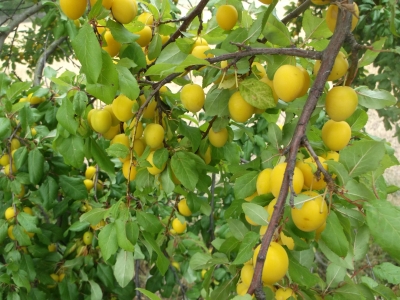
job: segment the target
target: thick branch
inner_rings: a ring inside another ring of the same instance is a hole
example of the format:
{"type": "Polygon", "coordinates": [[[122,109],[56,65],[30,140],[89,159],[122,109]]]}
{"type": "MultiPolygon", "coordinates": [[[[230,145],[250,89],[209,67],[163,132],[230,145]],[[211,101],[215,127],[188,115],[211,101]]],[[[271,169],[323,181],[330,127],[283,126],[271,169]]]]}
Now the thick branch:
{"type": "Polygon", "coordinates": [[[197,6],[184,18],[183,22],[179,28],[172,34],[167,42],[163,45],[163,49],[168,45],[173,42],[182,35],[183,32],[185,32],[191,23],[196,17],[196,16],[200,15],[207,4],[209,0],[201,0],[197,6]]]}
{"type": "Polygon", "coordinates": [[[28,9],[21,14],[13,17],[11,22],[7,25],[8,29],[0,33],[0,53],[2,50],[2,48],[6,38],[20,23],[43,8],[43,4],[39,2],[28,9]]]}
{"type": "Polygon", "coordinates": [[[317,102],[323,91],[324,86],[331,71],[336,57],[345,39],[347,31],[349,31],[351,19],[351,13],[340,10],[339,12],[337,26],[328,46],[323,53],[321,66],[313,85],[310,89],[308,99],[300,117],[292,140],[290,146],[287,164],[281,189],[278,199],[267,230],[262,240],[261,246],[255,268],[252,282],[248,291],[250,295],[255,293],[257,299],[261,300],[265,300],[265,295],[262,289],[261,276],[268,249],[272,239],[274,231],[277,227],[282,216],[286,198],[289,192],[290,176],[294,171],[296,156],[306,130],[306,126],[316,106],[317,102]]]}
{"type": "Polygon", "coordinates": [[[284,17],[281,21],[282,23],[286,25],[289,21],[297,17],[305,11],[310,6],[311,2],[311,0],[307,0],[304,2],[294,10],[284,17]]]}
{"type": "Polygon", "coordinates": [[[45,50],[39,58],[37,62],[34,74],[34,78],[33,85],[36,86],[40,85],[40,82],[42,78],[43,72],[47,59],[57,48],[60,44],[66,40],[67,36],[64,36],[52,42],[45,50]]]}

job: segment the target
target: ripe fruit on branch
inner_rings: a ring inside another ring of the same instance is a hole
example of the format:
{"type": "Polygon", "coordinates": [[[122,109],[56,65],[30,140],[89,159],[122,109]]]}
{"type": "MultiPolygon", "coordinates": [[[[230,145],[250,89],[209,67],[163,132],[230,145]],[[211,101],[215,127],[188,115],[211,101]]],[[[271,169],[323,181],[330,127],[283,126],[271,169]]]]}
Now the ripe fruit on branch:
{"type": "MultiPolygon", "coordinates": [[[[317,177],[313,174],[317,171],[317,165],[311,156],[303,161],[299,161],[296,163],[296,167],[297,167],[302,171],[304,178],[304,187],[306,188],[310,188],[314,190],[320,190],[325,188],[326,186],[326,182],[324,181],[324,177],[321,173],[318,181],[317,177]]],[[[318,157],[325,170],[328,170],[328,166],[324,163],[325,159],[322,157],[318,157]]]]}
{"type": "MultiPolygon", "coordinates": [[[[339,10],[338,6],[333,4],[328,7],[328,9],[325,18],[328,27],[331,32],[333,33],[336,27],[338,14],[339,10]]],[[[353,1],[354,7],[348,10],[353,14],[352,17],[351,27],[350,31],[354,30],[358,22],[359,16],[359,9],[356,3],[354,2],[353,1]]]]}
{"type": "Polygon", "coordinates": [[[176,218],[172,221],[172,225],[173,231],[174,229],[176,233],[179,234],[183,233],[186,229],[187,225],[186,221],[183,223],[182,224],[178,218],[176,218]]]}
{"type": "Polygon", "coordinates": [[[71,19],[74,20],[78,19],[85,13],[86,9],[87,1],[85,0],[77,0],[73,1],[69,0],[60,0],[60,5],[61,9],[66,16],[71,19]]]}
{"type": "Polygon", "coordinates": [[[256,67],[257,71],[255,72],[254,72],[259,78],[263,78],[263,77],[267,76],[265,68],[258,62],[253,62],[251,66],[251,68],[256,67]]]}
{"type": "Polygon", "coordinates": [[[245,264],[241,270],[241,275],[240,277],[242,281],[245,285],[250,286],[254,273],[254,268],[252,264],[245,264]]]}
{"type": "Polygon", "coordinates": [[[315,5],[326,5],[330,3],[332,1],[330,0],[311,0],[311,2],[315,5]]]}
{"type": "Polygon", "coordinates": [[[150,123],[149,125],[148,123],[144,131],[144,138],[145,142],[150,148],[155,149],[156,149],[163,144],[164,136],[164,129],[161,125],[154,123],[150,123]]]}
{"type": "Polygon", "coordinates": [[[333,120],[337,122],[346,120],[348,118],[353,114],[357,107],[358,103],[358,98],[357,94],[351,87],[345,86],[338,86],[332,88],[326,95],[325,109],[329,117],[333,120]]]}
{"type": "Polygon", "coordinates": [[[222,128],[220,131],[216,132],[211,128],[208,135],[209,141],[213,146],[218,148],[223,147],[226,143],[228,139],[228,131],[226,128],[222,128]]]}
{"type": "Polygon", "coordinates": [[[280,233],[280,242],[281,244],[286,246],[289,250],[293,250],[295,245],[294,242],[293,238],[291,237],[286,236],[282,230],[280,233]]]}
{"type": "Polygon", "coordinates": [[[151,151],[146,159],[152,166],[153,167],[147,167],[147,171],[148,170],[150,174],[155,175],[159,174],[164,170],[166,166],[166,161],[161,167],[161,169],[155,166],[153,161],[154,151],[151,151]]]}
{"type": "Polygon", "coordinates": [[[210,53],[205,54],[205,52],[211,49],[208,45],[203,45],[199,46],[195,46],[192,51],[191,54],[198,58],[203,59],[210,58],[214,57],[214,55],[210,53]]]}
{"type": "Polygon", "coordinates": [[[322,129],[322,139],[324,143],[329,149],[334,151],[338,151],[342,149],[349,143],[351,136],[351,129],[348,123],[344,121],[336,122],[332,120],[328,120],[324,125],[322,129]]]}
{"type": "Polygon", "coordinates": [[[285,300],[291,298],[289,297],[294,297],[292,298],[297,299],[296,295],[292,289],[290,288],[279,288],[275,293],[275,299],[278,300],[285,300]]]}
{"type": "MultiPolygon", "coordinates": [[[[18,139],[14,138],[11,141],[11,146],[10,144],[11,151],[15,150],[21,147],[20,141],[18,139]]],[[[13,158],[13,155],[12,156],[13,158]]]]}
{"type": "Polygon", "coordinates": [[[119,22],[123,24],[127,24],[131,22],[136,17],[138,8],[135,0],[113,0],[113,2],[111,8],[112,13],[115,19],[119,22]]]}
{"type": "Polygon", "coordinates": [[[110,31],[107,30],[104,34],[104,39],[106,43],[106,46],[101,47],[107,52],[108,52],[111,57],[117,56],[119,52],[122,45],[117,41],[115,40],[110,31]]]}
{"type": "Polygon", "coordinates": [[[46,98],[45,97],[41,97],[33,96],[33,93],[30,93],[27,98],[27,101],[34,105],[37,104],[39,104],[45,101],[46,98]]]}
{"type": "Polygon", "coordinates": [[[4,154],[4,155],[0,157],[0,165],[5,166],[9,164],[10,160],[9,160],[10,158],[8,154],[4,154]]]}
{"type": "Polygon", "coordinates": [[[138,35],[139,35],[139,38],[135,41],[142,47],[147,47],[149,44],[152,38],[152,31],[150,27],[151,26],[146,25],[143,29],[137,32],[133,32],[138,35]]]}
{"type": "Polygon", "coordinates": [[[8,207],[5,211],[5,216],[6,220],[9,220],[15,217],[16,213],[16,212],[12,206],[10,207],[8,207]]]}
{"type": "Polygon", "coordinates": [[[221,28],[225,30],[231,30],[235,25],[238,19],[238,13],[235,7],[231,5],[223,5],[218,8],[216,15],[216,19],[219,26],[221,28]]]}
{"type": "Polygon", "coordinates": [[[147,12],[144,12],[138,16],[137,20],[142,23],[149,26],[153,25],[154,19],[153,15],[151,13],[147,12]]]}
{"type": "Polygon", "coordinates": [[[257,178],[256,186],[258,195],[267,194],[271,192],[271,176],[272,170],[271,168],[267,168],[260,172],[257,178]]]}
{"type": "Polygon", "coordinates": [[[95,110],[92,115],[91,118],[91,124],[93,129],[97,132],[102,134],[107,132],[111,127],[112,118],[111,117],[110,113],[106,110],[95,110]]]}
{"type": "Polygon", "coordinates": [[[236,287],[236,291],[239,296],[243,296],[246,295],[247,292],[249,288],[249,285],[247,285],[243,282],[239,282],[236,287]]]}
{"type": "Polygon", "coordinates": [[[303,86],[300,92],[297,97],[301,97],[305,95],[306,95],[310,86],[310,78],[309,74],[307,70],[301,66],[298,66],[296,67],[300,69],[304,76],[304,81],[303,86]]]}
{"type": "Polygon", "coordinates": [[[300,209],[293,207],[291,210],[291,214],[293,221],[297,228],[301,230],[306,232],[310,232],[315,230],[321,226],[326,220],[328,213],[328,207],[324,199],[317,193],[313,191],[306,191],[301,194],[309,196],[311,199],[305,202],[300,209]]]}
{"type": "Polygon", "coordinates": [[[192,214],[192,213],[190,209],[187,204],[187,200],[184,198],[180,200],[178,204],[178,210],[180,214],[186,217],[190,217],[192,214]]]}
{"type": "Polygon", "coordinates": [[[112,105],[112,109],[115,115],[119,121],[124,122],[130,120],[133,116],[132,108],[136,101],[133,101],[124,95],[120,94],[117,98],[113,100],[112,105]]]}
{"type": "MultiPolygon", "coordinates": [[[[113,1],[114,0],[102,0],[102,6],[107,9],[109,10],[111,8],[113,1]]],[[[101,1],[99,0],[90,0],[91,7],[93,7],[97,1],[101,1]]]]}
{"type": "MultiPolygon", "coordinates": [[[[346,58],[344,53],[340,52],[339,52],[336,58],[332,69],[327,79],[329,81],[333,81],[338,79],[342,77],[346,74],[349,67],[349,64],[346,58]]],[[[321,65],[321,61],[319,60],[318,59],[315,63],[314,68],[314,74],[317,75],[321,65]]]]}
{"type": "Polygon", "coordinates": [[[291,65],[281,65],[275,73],[273,80],[274,89],[279,98],[286,102],[291,102],[297,98],[302,91],[304,86],[305,77],[303,73],[300,69],[295,66],[291,65]]]}
{"type": "MultiPolygon", "coordinates": [[[[8,175],[6,176],[10,175],[10,166],[9,164],[4,167],[4,171],[5,175],[8,175]]],[[[13,174],[14,174],[17,172],[16,165],[15,167],[14,163],[12,163],[11,168],[13,174]]]]}
{"type": "Polygon", "coordinates": [[[129,181],[135,180],[137,172],[136,167],[133,163],[131,166],[130,161],[131,160],[128,160],[123,163],[122,171],[125,178],[129,181]],[[129,168],[130,170],[130,175],[129,172],[129,168]]]}
{"type": "Polygon", "coordinates": [[[205,155],[199,154],[203,159],[206,164],[209,164],[210,163],[212,158],[211,157],[211,147],[209,146],[204,154],[205,155]]]}
{"type": "Polygon", "coordinates": [[[238,91],[231,95],[228,103],[228,107],[230,116],[234,121],[239,122],[245,122],[253,115],[255,110],[254,106],[253,106],[244,100],[239,91],[238,91]]]}
{"type": "MultiPolygon", "coordinates": [[[[285,250],[282,246],[275,242],[271,242],[271,243],[268,249],[262,273],[262,280],[264,284],[273,284],[282,279],[285,275],[288,269],[289,263],[288,255],[285,250]]],[[[253,256],[253,266],[256,267],[257,258],[261,245],[256,247],[253,256]]]]}
{"type": "MultiPolygon", "coordinates": [[[[286,162],[284,163],[278,164],[273,170],[271,174],[271,190],[272,194],[276,197],[278,197],[281,189],[282,183],[284,178],[284,174],[286,169],[287,164],[286,162]]],[[[302,173],[300,169],[296,167],[294,168],[293,181],[293,185],[294,191],[296,194],[300,193],[303,187],[304,183],[304,178],[302,173]]]]}
{"type": "Polygon", "coordinates": [[[204,91],[200,85],[194,84],[186,84],[182,89],[180,93],[180,98],[183,105],[187,110],[193,113],[196,113],[202,109],[205,101],[205,96],[204,91]]]}
{"type": "Polygon", "coordinates": [[[94,182],[90,179],[85,179],[84,182],[84,184],[88,192],[93,188],[94,184],[94,182]]]}
{"type": "Polygon", "coordinates": [[[85,172],[85,178],[88,179],[92,179],[94,176],[96,172],[96,167],[92,166],[88,166],[85,172]]]}

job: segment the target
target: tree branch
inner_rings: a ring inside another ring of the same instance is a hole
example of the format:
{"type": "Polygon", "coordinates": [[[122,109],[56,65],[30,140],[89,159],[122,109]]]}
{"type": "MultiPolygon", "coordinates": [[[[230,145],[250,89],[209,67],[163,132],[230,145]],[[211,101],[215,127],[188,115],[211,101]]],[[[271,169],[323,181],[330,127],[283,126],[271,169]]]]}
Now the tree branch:
{"type": "Polygon", "coordinates": [[[209,0],[201,0],[197,6],[184,18],[183,22],[179,28],[172,34],[167,42],[163,45],[162,49],[163,49],[168,45],[173,42],[180,36],[181,36],[183,32],[185,32],[195,17],[201,14],[203,10],[207,4],[209,0]]]}
{"type": "Polygon", "coordinates": [[[281,20],[282,23],[286,25],[290,20],[295,18],[299,16],[301,14],[310,6],[311,2],[311,0],[307,0],[304,2],[299,6],[287,15],[281,20]]]}
{"type": "Polygon", "coordinates": [[[0,33],[0,53],[2,50],[2,48],[6,38],[20,23],[43,8],[43,4],[39,2],[39,3],[36,4],[29,8],[21,14],[16,16],[17,17],[13,17],[11,22],[7,25],[8,29],[0,33]]]}
{"type": "Polygon", "coordinates": [[[313,85],[309,91],[309,95],[295,130],[294,136],[290,145],[288,159],[280,193],[267,230],[263,238],[256,264],[252,281],[247,293],[251,295],[255,293],[257,300],[265,300],[265,295],[262,288],[261,276],[268,249],[272,239],[274,231],[277,227],[282,216],[286,198],[289,190],[290,176],[294,171],[297,153],[306,130],[306,126],[316,106],[317,102],[323,91],[324,86],[331,71],[336,57],[345,39],[347,31],[349,31],[351,19],[351,13],[339,10],[337,26],[328,46],[323,52],[321,66],[313,85]]]}
{"type": "Polygon", "coordinates": [[[67,35],[62,37],[52,42],[45,50],[39,58],[37,62],[35,70],[34,75],[33,85],[36,86],[40,85],[40,82],[42,78],[44,68],[48,57],[56,50],[59,45],[67,39],[67,35]]]}

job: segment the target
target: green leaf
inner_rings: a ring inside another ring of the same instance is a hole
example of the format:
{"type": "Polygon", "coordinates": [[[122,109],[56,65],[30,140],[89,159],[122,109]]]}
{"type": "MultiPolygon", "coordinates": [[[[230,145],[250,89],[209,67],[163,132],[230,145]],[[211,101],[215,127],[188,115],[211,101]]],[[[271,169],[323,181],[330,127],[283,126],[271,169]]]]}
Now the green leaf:
{"type": "Polygon", "coordinates": [[[14,154],[14,160],[13,162],[18,170],[25,164],[28,158],[28,149],[25,147],[19,147],[14,154]]]}
{"type": "Polygon", "coordinates": [[[106,150],[106,151],[109,155],[118,158],[124,158],[128,156],[129,154],[129,148],[125,145],[119,143],[115,143],[111,145],[106,150]]]}
{"type": "Polygon", "coordinates": [[[192,149],[195,153],[199,148],[202,137],[199,128],[195,127],[188,126],[185,121],[180,120],[179,125],[179,129],[180,133],[189,139],[192,145],[192,149]]]}
{"type": "Polygon", "coordinates": [[[89,280],[89,283],[91,287],[91,300],[102,300],[103,298],[103,294],[101,288],[99,284],[92,280],[89,280]]]}
{"type": "Polygon", "coordinates": [[[132,245],[136,245],[138,239],[139,233],[139,228],[136,222],[130,221],[128,221],[125,226],[126,234],[126,236],[128,239],[132,244],[132,245]]]}
{"type": "Polygon", "coordinates": [[[174,189],[175,188],[175,184],[172,179],[172,176],[170,167],[168,164],[167,169],[167,171],[166,172],[162,172],[160,176],[160,180],[161,182],[162,188],[165,192],[167,194],[171,193],[174,189]]]}
{"type": "Polygon", "coordinates": [[[28,232],[36,233],[40,233],[41,232],[39,228],[37,226],[38,221],[37,217],[33,216],[30,215],[22,211],[18,215],[18,221],[21,226],[28,232]]]}
{"type": "Polygon", "coordinates": [[[354,235],[353,252],[354,250],[354,260],[357,261],[364,259],[369,249],[370,234],[369,231],[368,227],[365,225],[361,227],[356,229],[354,235]]]}
{"type": "Polygon", "coordinates": [[[129,252],[133,252],[134,251],[134,247],[127,237],[126,227],[126,223],[124,220],[118,219],[115,222],[117,233],[118,246],[123,249],[129,252]]]}
{"type": "Polygon", "coordinates": [[[60,185],[63,191],[66,195],[67,196],[75,200],[79,200],[86,199],[88,196],[87,190],[83,182],[83,179],[79,178],[67,177],[69,176],[64,175],[60,175],[59,180],[60,185]]]}
{"type": "Polygon", "coordinates": [[[370,171],[375,170],[379,165],[385,153],[385,147],[383,142],[373,141],[364,141],[358,141],[353,143],[351,147],[347,147],[340,152],[340,157],[339,161],[346,167],[349,172],[349,176],[356,177],[364,174],[370,171]]]}
{"type": "Polygon", "coordinates": [[[115,265],[114,266],[114,275],[119,285],[123,288],[127,286],[132,280],[134,276],[135,272],[133,254],[132,252],[128,252],[123,250],[120,250],[117,256],[115,265]]]}
{"type": "Polygon", "coordinates": [[[207,66],[211,64],[206,60],[193,56],[195,55],[189,54],[182,63],[177,66],[176,65],[175,72],[184,72],[187,67],[197,65],[202,65],[207,66]]]}
{"type": "Polygon", "coordinates": [[[0,219],[0,243],[2,243],[5,239],[7,236],[8,222],[6,220],[2,219],[0,219]]]}
{"type": "Polygon", "coordinates": [[[114,223],[113,223],[106,225],[100,232],[98,236],[98,240],[102,255],[104,259],[104,260],[108,260],[111,256],[117,252],[118,248],[117,232],[116,227],[114,223]]]}
{"type": "Polygon", "coordinates": [[[141,191],[146,188],[153,187],[154,185],[155,177],[149,173],[147,169],[142,169],[137,173],[135,181],[136,181],[136,188],[141,191]]]}
{"type": "Polygon", "coordinates": [[[129,70],[129,69],[120,65],[116,65],[116,69],[118,73],[119,85],[120,93],[126,96],[130,99],[136,99],[139,95],[140,92],[138,84],[135,78],[129,70]]]}
{"type": "Polygon", "coordinates": [[[66,280],[62,280],[58,285],[60,295],[62,300],[75,300],[79,298],[79,293],[76,284],[73,283],[73,282],[66,280]]]}
{"type": "Polygon", "coordinates": [[[368,299],[363,296],[363,286],[361,285],[354,284],[354,283],[350,281],[346,281],[348,282],[335,291],[334,295],[334,299],[345,300],[364,300],[368,299]]]}
{"type": "Polygon", "coordinates": [[[212,266],[214,264],[210,263],[210,262],[212,258],[210,254],[209,253],[205,253],[197,252],[191,258],[189,264],[190,268],[196,271],[197,270],[207,269],[208,268],[212,266]]]}
{"type": "Polygon", "coordinates": [[[73,39],[72,43],[71,43],[75,53],[82,66],[82,70],[91,82],[97,82],[97,81],[102,70],[102,55],[100,46],[96,36],[93,29],[89,23],[85,23],[79,31],[78,35],[73,39]]]}
{"type": "Polygon", "coordinates": [[[328,38],[333,35],[332,34],[332,33],[329,29],[324,18],[321,18],[314,16],[310,9],[309,9],[304,12],[303,19],[302,23],[304,31],[306,35],[304,40],[313,39],[328,38]]]}
{"type": "Polygon", "coordinates": [[[238,199],[243,199],[253,194],[256,190],[256,183],[259,172],[257,171],[251,171],[240,177],[236,179],[234,186],[234,190],[235,196],[238,199]]]}
{"type": "Polygon", "coordinates": [[[150,44],[148,48],[148,59],[151,60],[152,60],[158,57],[162,49],[162,40],[160,35],[159,34],[155,34],[152,39],[150,44]]]}
{"type": "Polygon", "coordinates": [[[360,199],[367,200],[372,200],[376,199],[376,197],[372,191],[363,183],[361,183],[355,180],[351,179],[345,184],[345,196],[354,201],[359,201],[360,199]]]}
{"type": "Polygon", "coordinates": [[[31,286],[29,280],[27,276],[27,273],[23,270],[18,270],[18,272],[13,272],[12,274],[12,278],[17,287],[23,288],[22,287],[27,289],[28,293],[31,289],[31,286]]]}
{"type": "Polygon", "coordinates": [[[336,288],[344,279],[347,273],[347,271],[344,267],[335,265],[336,264],[330,263],[326,271],[326,282],[328,286],[332,288],[336,288]]]}
{"type": "Polygon", "coordinates": [[[328,248],[322,239],[321,238],[318,242],[319,248],[324,255],[326,256],[329,261],[339,266],[341,266],[347,269],[354,270],[353,254],[349,251],[344,259],[338,256],[328,248]]]}
{"type": "Polygon", "coordinates": [[[87,88],[87,92],[106,103],[107,104],[111,104],[114,98],[119,87],[119,80],[118,73],[116,69],[116,65],[113,62],[110,56],[106,51],[102,50],[101,55],[101,60],[102,62],[100,75],[98,78],[98,80],[93,83],[88,83],[87,88]]]}
{"type": "Polygon", "coordinates": [[[153,158],[153,162],[156,167],[160,169],[161,169],[163,165],[167,162],[169,155],[169,153],[167,149],[165,148],[160,148],[162,149],[157,149],[154,153],[153,158]]]}
{"type": "Polygon", "coordinates": [[[236,251],[237,249],[240,245],[241,244],[239,240],[232,236],[233,237],[228,237],[222,244],[218,250],[219,251],[226,254],[228,257],[232,251],[236,251]]]}
{"type": "Polygon", "coordinates": [[[384,263],[374,266],[373,271],[376,276],[382,280],[386,281],[391,284],[395,285],[400,284],[400,267],[388,262],[384,262],[384,263]]]}
{"type": "Polygon", "coordinates": [[[282,46],[287,46],[291,45],[291,40],[289,31],[286,25],[283,24],[278,18],[275,13],[271,13],[269,16],[266,24],[263,31],[263,35],[268,39],[268,41],[275,45],[282,46]]]}
{"type": "Polygon", "coordinates": [[[82,222],[78,221],[74,223],[68,228],[69,231],[78,232],[85,230],[88,228],[89,228],[90,224],[89,222],[82,222]]]}
{"type": "Polygon", "coordinates": [[[171,164],[172,170],[175,175],[182,184],[185,187],[191,191],[195,191],[194,190],[199,179],[199,174],[198,174],[196,162],[189,156],[184,152],[177,152],[172,156],[171,160],[171,164]]]}
{"type": "Polygon", "coordinates": [[[218,116],[220,117],[229,116],[228,101],[229,103],[230,94],[229,90],[225,89],[219,89],[215,86],[207,93],[205,101],[204,108],[205,111],[207,116],[218,116]]]}
{"type": "Polygon", "coordinates": [[[138,211],[136,213],[138,224],[142,227],[148,232],[155,234],[158,234],[163,228],[160,221],[155,215],[138,211]]]}
{"type": "Polygon", "coordinates": [[[85,92],[81,91],[77,91],[73,99],[73,109],[75,112],[79,117],[83,117],[88,102],[88,98],[85,92]]]}
{"type": "Polygon", "coordinates": [[[252,258],[253,254],[253,248],[257,243],[259,241],[260,237],[259,233],[257,233],[249,231],[250,232],[247,232],[240,246],[237,256],[233,262],[231,263],[238,265],[238,264],[242,264],[246,262],[252,258]]]}
{"type": "Polygon", "coordinates": [[[242,206],[244,212],[246,216],[247,216],[254,222],[259,225],[268,225],[268,212],[261,206],[256,204],[250,203],[243,203],[242,206]]]}
{"type": "Polygon", "coordinates": [[[343,231],[343,228],[338,218],[334,212],[331,212],[328,216],[326,223],[326,229],[322,232],[321,236],[327,247],[340,257],[344,257],[347,253],[349,248],[349,244],[343,231]]]}
{"type": "Polygon", "coordinates": [[[87,222],[91,224],[91,225],[95,225],[99,223],[100,221],[104,219],[105,215],[106,214],[108,210],[103,208],[93,208],[93,209],[85,213],[79,218],[80,222],[87,222]]]}
{"type": "Polygon", "coordinates": [[[376,41],[372,44],[372,49],[373,47],[374,51],[372,51],[368,49],[366,51],[359,61],[358,62],[358,68],[364,67],[369,65],[374,62],[374,61],[376,58],[380,53],[381,52],[375,50],[381,50],[383,47],[387,38],[388,37],[381,37],[380,39],[376,41]]]}
{"type": "Polygon", "coordinates": [[[186,54],[181,51],[176,43],[172,43],[168,45],[161,51],[161,52],[157,60],[157,64],[168,63],[174,62],[174,64],[171,64],[173,68],[177,65],[178,65],[184,61],[188,55],[189,54],[186,54]]]}
{"type": "Polygon", "coordinates": [[[269,143],[275,148],[278,149],[280,149],[280,145],[282,144],[282,131],[277,124],[273,123],[269,123],[271,124],[268,124],[268,130],[267,135],[269,143]]]}
{"type": "Polygon", "coordinates": [[[161,76],[163,78],[167,76],[176,72],[175,69],[176,65],[175,64],[167,63],[157,63],[157,64],[152,66],[147,70],[145,74],[146,76],[157,75],[161,76]]]}
{"type": "Polygon", "coordinates": [[[293,255],[291,251],[288,251],[287,254],[288,254],[289,262],[289,267],[288,271],[291,279],[301,285],[307,288],[310,288],[316,285],[319,281],[317,276],[311,273],[310,272],[307,268],[301,265],[293,255]]]}
{"type": "Polygon", "coordinates": [[[18,225],[14,225],[12,232],[16,239],[20,245],[21,246],[28,246],[32,244],[30,239],[28,235],[24,230],[22,226],[18,225]]]}
{"type": "Polygon", "coordinates": [[[365,86],[360,86],[355,89],[358,95],[358,99],[359,105],[367,108],[376,109],[381,109],[396,104],[397,100],[391,93],[385,90],[375,89],[377,90],[371,90],[365,86]]]}
{"type": "Polygon", "coordinates": [[[58,110],[56,116],[57,120],[61,126],[70,133],[74,135],[76,134],[76,131],[79,125],[77,121],[76,119],[75,121],[75,112],[73,108],[73,104],[66,96],[62,101],[61,107],[58,110]]]}
{"type": "MultiPolygon", "coordinates": [[[[131,43],[137,40],[137,35],[133,34],[128,30],[121,24],[113,21],[109,19],[106,24],[106,27],[109,28],[114,39],[120,43],[131,43]]],[[[133,99],[135,98],[130,98],[133,99]]]]}
{"type": "Polygon", "coordinates": [[[58,137],[55,142],[56,149],[58,150],[63,157],[65,163],[72,166],[76,168],[80,168],[83,163],[85,155],[84,146],[84,141],[82,137],[77,135],[72,135],[67,138],[58,137]]]}
{"type": "Polygon", "coordinates": [[[0,118],[0,139],[2,140],[9,137],[11,135],[12,131],[11,123],[9,119],[7,118],[0,118]]]}
{"type": "Polygon", "coordinates": [[[149,233],[145,232],[144,231],[143,236],[148,243],[149,243],[151,247],[157,254],[156,266],[162,275],[165,275],[170,265],[170,262],[168,258],[167,259],[157,243],[152,237],[149,233]]]}
{"type": "Polygon", "coordinates": [[[41,180],[43,176],[44,172],[44,158],[42,154],[38,148],[36,148],[29,152],[28,159],[28,164],[29,178],[31,183],[35,185],[39,183],[41,180]]]}
{"type": "Polygon", "coordinates": [[[368,119],[368,116],[366,112],[362,109],[358,108],[346,121],[350,126],[352,131],[359,131],[364,128],[364,127],[367,123],[368,119]]]}
{"type": "Polygon", "coordinates": [[[398,242],[400,238],[400,209],[387,201],[370,201],[369,203],[365,203],[366,215],[366,220],[371,234],[374,238],[375,242],[379,245],[393,257],[398,260],[400,259],[400,245],[398,242]]]}
{"type": "Polygon", "coordinates": [[[228,219],[227,221],[230,231],[235,238],[240,241],[244,241],[243,240],[248,232],[249,231],[245,225],[240,220],[236,219],[228,219]]]}
{"type": "Polygon", "coordinates": [[[9,100],[13,100],[13,99],[21,94],[21,92],[25,91],[29,89],[32,83],[27,81],[28,82],[18,82],[14,83],[7,89],[6,94],[6,95],[9,100]]]}
{"type": "Polygon", "coordinates": [[[90,138],[88,142],[88,147],[87,152],[91,154],[93,159],[94,159],[101,169],[107,173],[110,177],[110,178],[114,178],[115,176],[114,165],[109,158],[103,148],[98,145],[96,141],[92,138],[90,138]]]}
{"type": "Polygon", "coordinates": [[[276,106],[273,96],[272,89],[265,83],[255,79],[251,78],[245,80],[241,82],[239,86],[240,94],[246,102],[257,108],[262,109],[272,108],[276,106]]]}
{"type": "Polygon", "coordinates": [[[46,210],[49,210],[50,208],[51,203],[56,199],[59,188],[58,184],[57,183],[53,177],[47,176],[45,180],[39,189],[39,193],[42,200],[42,204],[46,210]]]}
{"type": "Polygon", "coordinates": [[[160,300],[162,299],[158,297],[158,296],[151,292],[142,288],[137,288],[135,289],[139,291],[151,300],[160,300]]]}

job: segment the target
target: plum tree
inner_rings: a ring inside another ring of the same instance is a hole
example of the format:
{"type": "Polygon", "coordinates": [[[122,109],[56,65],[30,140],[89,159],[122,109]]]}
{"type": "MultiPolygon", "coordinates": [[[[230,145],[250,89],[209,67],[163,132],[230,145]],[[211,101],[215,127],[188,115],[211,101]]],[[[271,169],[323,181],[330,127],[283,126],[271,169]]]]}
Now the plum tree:
{"type": "Polygon", "coordinates": [[[390,54],[392,65],[396,65],[396,37],[398,10],[394,1],[384,1],[381,7],[359,2],[360,19],[354,35],[351,30],[356,11],[353,2],[303,1],[297,6],[288,3],[282,20],[277,0],[252,1],[197,0],[190,9],[183,3],[167,0],[118,0],[57,2],[25,0],[23,5],[7,0],[0,10],[7,12],[0,29],[0,200],[1,292],[11,299],[139,299],[145,296],[151,299],[315,299],[380,298],[395,299],[400,296],[397,278],[400,246],[394,242],[400,233],[400,212],[387,198],[398,188],[387,183],[383,175],[386,169],[399,164],[392,146],[384,140],[369,135],[365,128],[371,108],[397,117],[397,98],[381,88],[383,84],[397,86],[396,76],[382,76],[388,67],[383,54],[390,54]],[[372,5],[375,16],[387,11],[384,31],[376,41],[367,11],[372,5]],[[373,62],[387,67],[374,69],[382,82],[377,88],[364,68],[373,62]],[[377,245],[385,254],[385,262],[375,257],[373,266],[365,254],[377,245]],[[33,22],[28,26],[17,26],[27,18],[33,22]]]}

